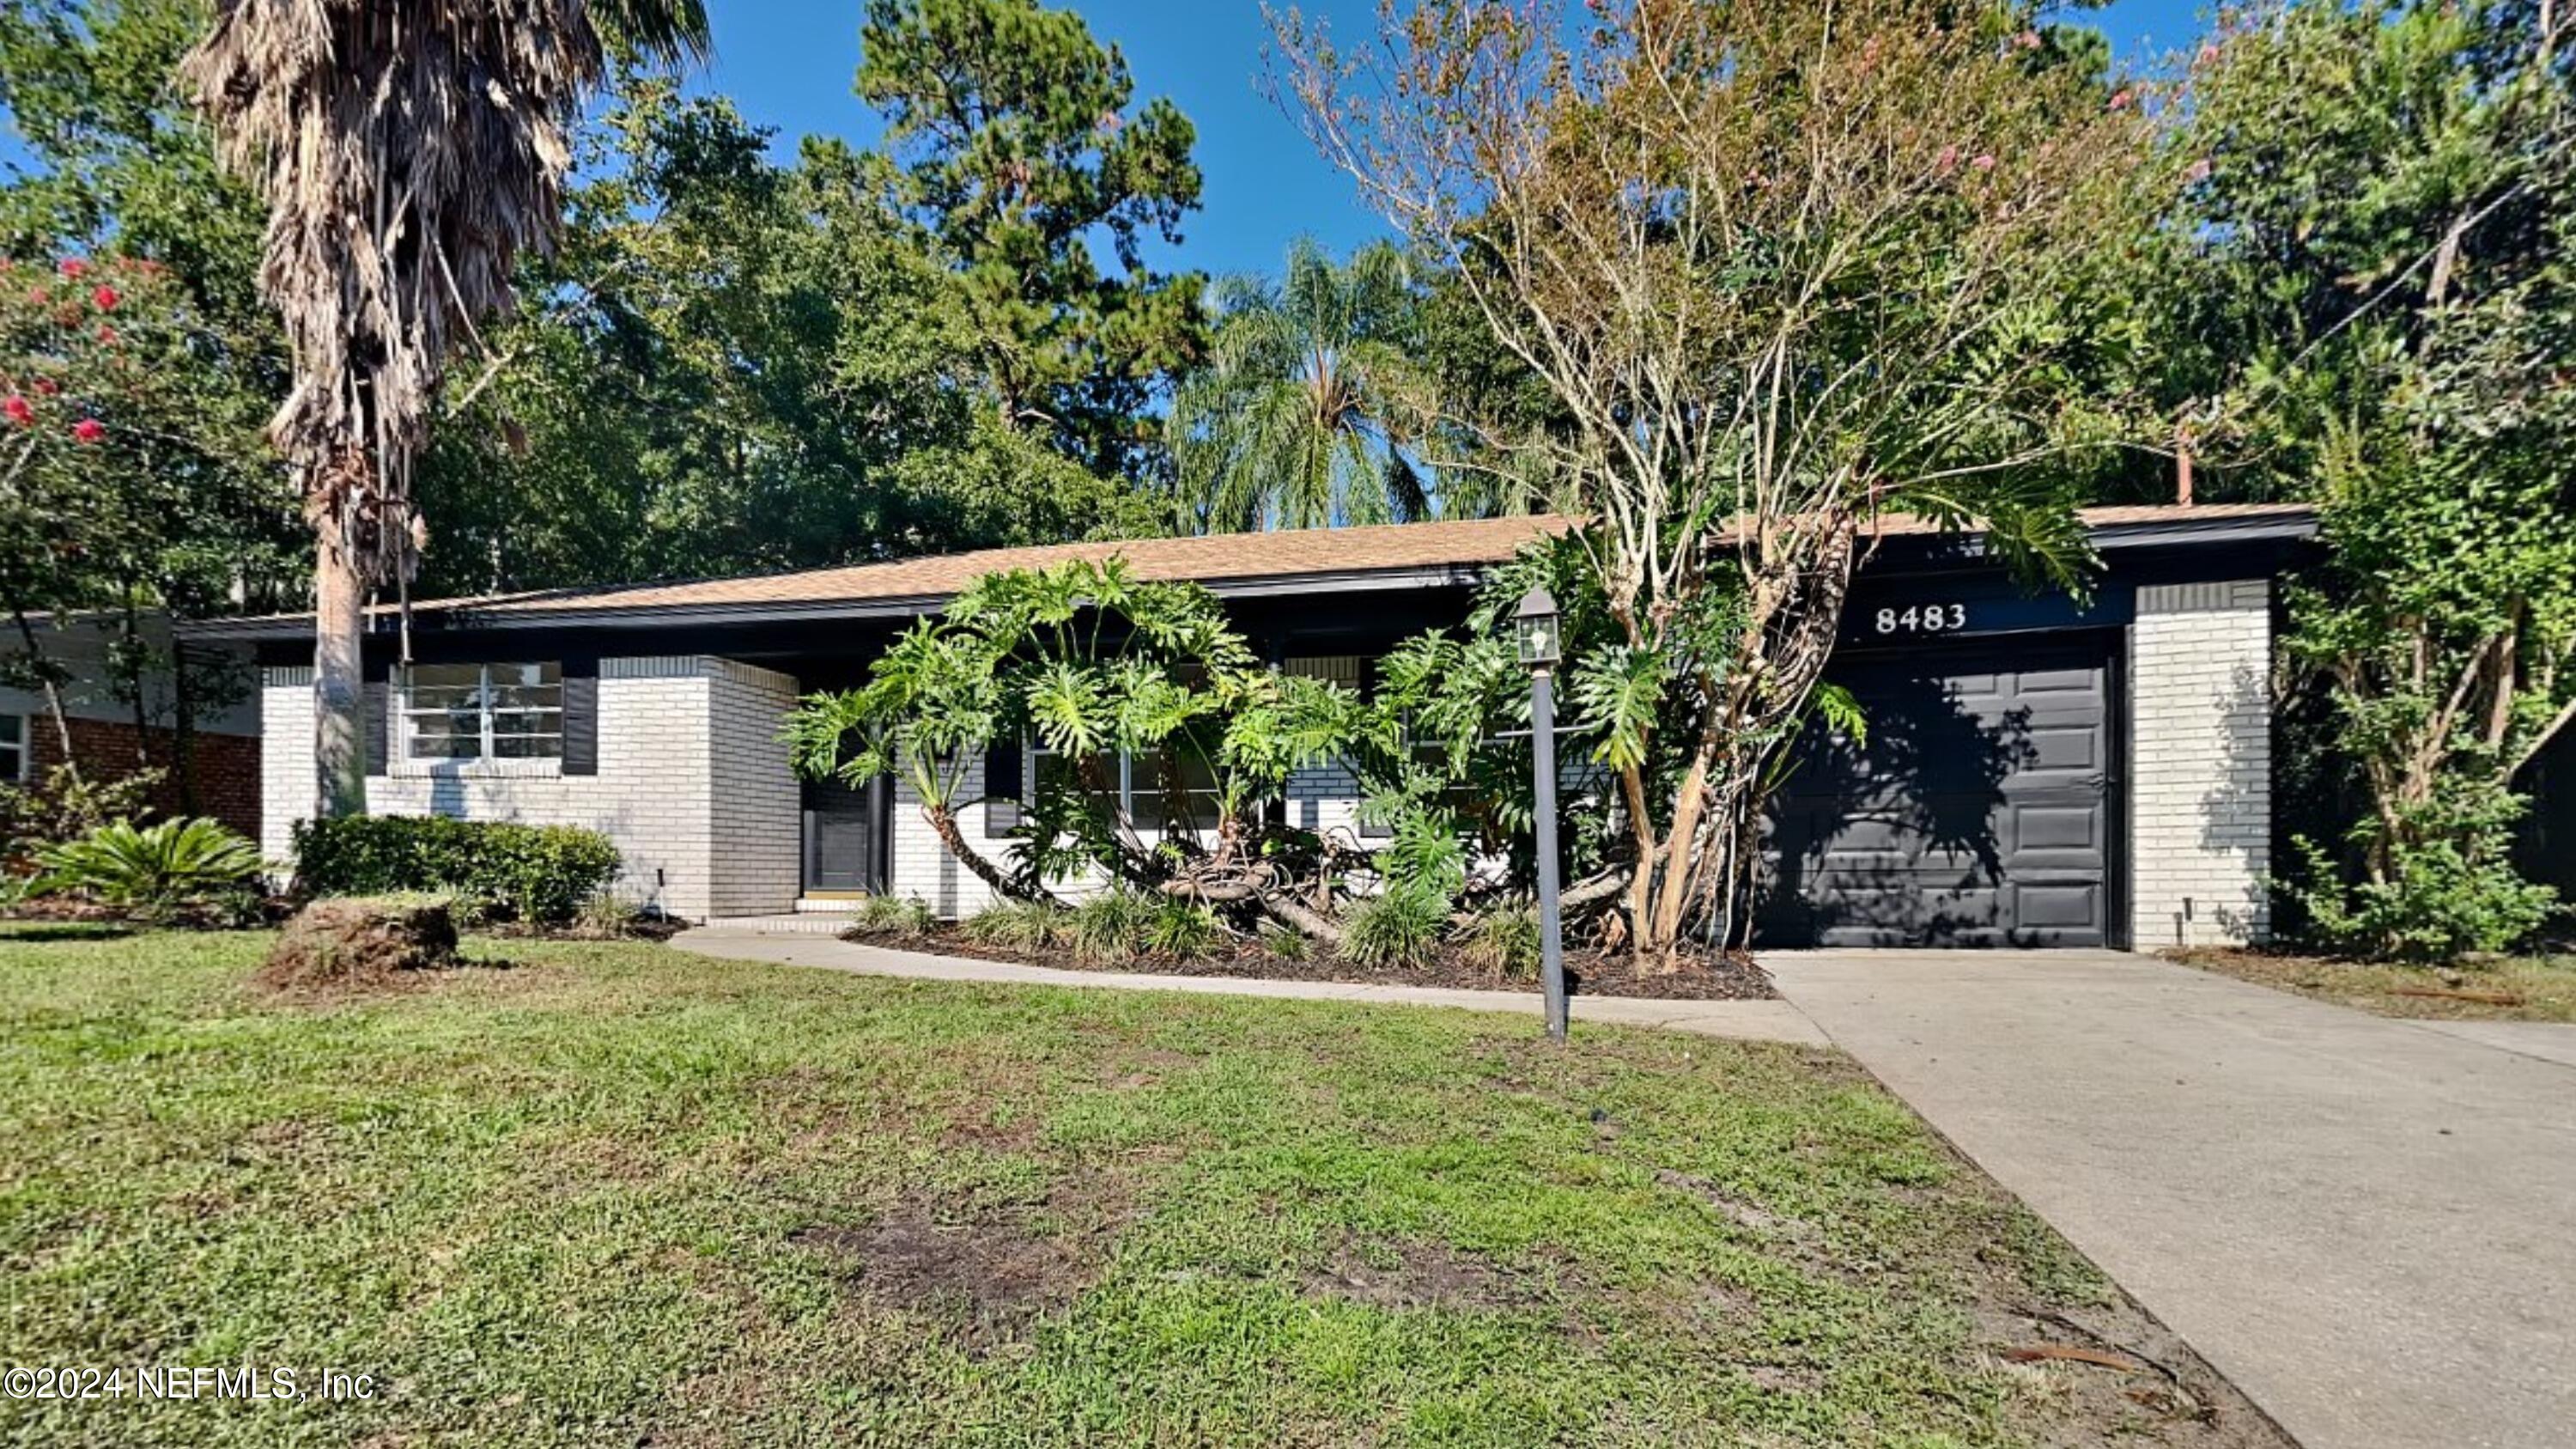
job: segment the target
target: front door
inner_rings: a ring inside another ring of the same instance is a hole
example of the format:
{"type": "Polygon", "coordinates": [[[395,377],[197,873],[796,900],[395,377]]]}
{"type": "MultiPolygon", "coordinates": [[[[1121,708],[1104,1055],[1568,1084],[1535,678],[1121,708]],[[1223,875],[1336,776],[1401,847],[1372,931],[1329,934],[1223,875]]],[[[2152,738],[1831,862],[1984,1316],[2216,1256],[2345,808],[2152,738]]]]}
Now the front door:
{"type": "Polygon", "coordinates": [[[882,775],[863,786],[852,787],[837,781],[810,781],[805,784],[804,834],[805,846],[804,889],[810,893],[882,893],[887,889],[891,816],[888,782],[882,775]]]}

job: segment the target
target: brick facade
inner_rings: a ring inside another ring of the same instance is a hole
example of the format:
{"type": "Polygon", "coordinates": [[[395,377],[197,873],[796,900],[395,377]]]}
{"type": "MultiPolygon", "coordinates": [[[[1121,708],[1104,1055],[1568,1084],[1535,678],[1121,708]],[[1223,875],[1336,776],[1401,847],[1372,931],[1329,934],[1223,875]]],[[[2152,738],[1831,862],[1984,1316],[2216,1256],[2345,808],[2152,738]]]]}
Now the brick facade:
{"type": "MultiPolygon", "coordinates": [[[[370,812],[578,825],[603,831],[624,856],[618,891],[628,898],[688,919],[788,910],[800,890],[800,789],[777,733],[798,687],[788,676],[716,657],[678,656],[603,659],[598,688],[598,773],[564,776],[550,760],[460,767],[396,764],[367,782],[370,812]]],[[[289,857],[291,822],[309,816],[315,795],[310,670],[267,670],[262,691],[266,789],[271,805],[263,847],[275,860],[289,857]]]]}
{"type": "MultiPolygon", "coordinates": [[[[66,720],[72,743],[72,757],[88,779],[118,780],[142,768],[161,769],[166,776],[148,797],[152,808],[164,817],[191,814],[211,817],[248,837],[259,838],[262,820],[261,740],[256,736],[201,732],[192,735],[184,772],[177,757],[178,735],[172,730],[74,715],[66,720]]],[[[52,721],[40,715],[27,716],[28,737],[32,748],[32,778],[39,779],[65,759],[61,741],[52,721]]]]}
{"type": "Polygon", "coordinates": [[[2132,946],[2139,951],[2262,940],[2269,926],[2271,703],[2270,690],[2271,596],[2265,579],[2140,587],[2130,641],[2129,803],[2132,946]]]}

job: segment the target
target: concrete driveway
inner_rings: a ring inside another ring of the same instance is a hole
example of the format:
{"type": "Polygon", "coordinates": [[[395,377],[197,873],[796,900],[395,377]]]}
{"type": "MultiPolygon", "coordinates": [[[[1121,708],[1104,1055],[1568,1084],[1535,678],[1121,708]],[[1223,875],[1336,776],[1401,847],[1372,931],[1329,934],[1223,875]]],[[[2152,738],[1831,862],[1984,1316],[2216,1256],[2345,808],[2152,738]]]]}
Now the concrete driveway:
{"type": "Polygon", "coordinates": [[[2310,1449],[2539,1449],[2576,1444],[2576,1027],[2468,1031],[2386,1020],[2143,957],[2106,952],[1763,952],[1784,994],[1978,1163],[2046,1218],[2310,1449]]]}

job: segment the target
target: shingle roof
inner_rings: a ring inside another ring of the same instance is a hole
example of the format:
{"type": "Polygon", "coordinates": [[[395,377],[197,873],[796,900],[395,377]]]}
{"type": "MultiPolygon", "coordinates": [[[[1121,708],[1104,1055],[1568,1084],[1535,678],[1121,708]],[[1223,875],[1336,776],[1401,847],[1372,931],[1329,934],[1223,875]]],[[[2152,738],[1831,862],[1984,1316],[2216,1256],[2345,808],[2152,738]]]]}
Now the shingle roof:
{"type": "Polygon", "coordinates": [[[432,603],[415,607],[517,613],[564,609],[645,608],[931,599],[952,595],[986,574],[1080,560],[1100,561],[1121,556],[1137,579],[1214,582],[1488,565],[1508,559],[1524,542],[1568,526],[1560,516],[1542,515],[1514,518],[1088,542],[985,550],[761,576],[558,591],[432,603]]]}
{"type": "MultiPolygon", "coordinates": [[[[1524,542],[1571,526],[1561,515],[1093,542],[987,550],[768,575],[529,592],[415,602],[416,611],[520,623],[621,611],[718,610],[936,602],[990,572],[1120,556],[1140,580],[1194,580],[1222,587],[1274,580],[1286,585],[1337,577],[1469,571],[1507,560],[1524,542]]],[[[2096,533],[2144,525],[2190,527],[2267,519],[2298,521],[2313,515],[2305,504],[2221,504],[2124,506],[2083,510],[2082,519],[2096,533]]],[[[1881,519],[1876,531],[1884,536],[1922,535],[1938,531],[1925,521],[1901,515],[1881,519]]],[[[211,630],[232,633],[266,621],[225,621],[211,630]]]]}

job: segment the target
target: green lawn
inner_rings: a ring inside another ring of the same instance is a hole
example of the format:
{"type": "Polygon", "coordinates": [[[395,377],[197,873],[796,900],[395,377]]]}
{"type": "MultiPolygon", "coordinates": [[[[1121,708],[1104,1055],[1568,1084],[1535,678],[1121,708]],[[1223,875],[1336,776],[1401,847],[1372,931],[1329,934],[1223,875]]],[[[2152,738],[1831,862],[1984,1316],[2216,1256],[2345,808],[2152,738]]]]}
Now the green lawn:
{"type": "Polygon", "coordinates": [[[2460,969],[2357,962],[2229,949],[2180,952],[2179,959],[2206,970],[2393,1018],[2576,1023],[2576,955],[2510,957],[2460,969]]]}
{"type": "Polygon", "coordinates": [[[0,943],[0,1363],[205,1363],[369,1372],[394,1387],[369,1403],[0,1403],[0,1442],[69,1444],[1664,1444],[1966,1445],[1998,1443],[2275,1443],[2241,1412],[2223,1436],[2170,1414],[2151,1375],[2004,1362],[1991,1350],[2045,1333],[2020,1312],[2135,1324],[2097,1275],[1834,1054],[1587,1029],[1573,1051],[1551,1051],[1510,1018],[1172,995],[947,987],[714,962],[650,946],[480,945],[521,961],[361,1005],[265,1002],[241,984],[267,938],[249,935],[0,943]]]}

